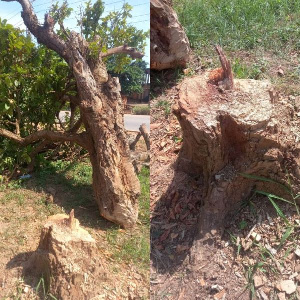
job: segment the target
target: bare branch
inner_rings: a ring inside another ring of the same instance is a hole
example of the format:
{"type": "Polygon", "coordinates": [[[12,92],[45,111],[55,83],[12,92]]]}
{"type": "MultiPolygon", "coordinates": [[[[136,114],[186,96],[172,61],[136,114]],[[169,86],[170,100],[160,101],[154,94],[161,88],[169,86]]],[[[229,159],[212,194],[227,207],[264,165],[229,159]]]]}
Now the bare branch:
{"type": "Polygon", "coordinates": [[[86,148],[86,146],[85,133],[77,134],[76,134],[69,132],[57,132],[44,130],[35,132],[24,138],[12,132],[2,128],[0,128],[0,136],[2,136],[10,139],[14,141],[22,146],[25,146],[44,139],[48,141],[57,142],[64,142],[68,141],[77,143],[78,144],[84,148],[86,148]]]}
{"type": "Polygon", "coordinates": [[[102,52],[101,55],[102,57],[106,57],[115,54],[121,54],[121,53],[130,55],[131,57],[135,59],[137,58],[141,58],[145,55],[144,54],[136,50],[135,48],[127,46],[128,45],[124,45],[122,46],[121,46],[113,48],[107,50],[107,52],[102,52]]]}
{"type": "MultiPolygon", "coordinates": [[[[45,16],[44,26],[39,25],[38,19],[29,0],[15,0],[20,3],[22,7],[22,11],[21,15],[23,19],[25,24],[31,33],[36,37],[38,42],[45,45],[56,52],[68,62],[68,58],[66,52],[67,48],[65,42],[56,34],[55,34],[53,30],[54,26],[54,20],[47,13],[45,16]]],[[[7,2],[13,2],[14,0],[1,0],[7,2]]]]}
{"type": "Polygon", "coordinates": [[[150,140],[148,131],[145,123],[144,123],[139,127],[139,131],[134,141],[130,143],[129,148],[130,146],[130,150],[135,151],[135,149],[136,145],[142,135],[143,137],[148,151],[149,149],[150,151],[150,140]]]}

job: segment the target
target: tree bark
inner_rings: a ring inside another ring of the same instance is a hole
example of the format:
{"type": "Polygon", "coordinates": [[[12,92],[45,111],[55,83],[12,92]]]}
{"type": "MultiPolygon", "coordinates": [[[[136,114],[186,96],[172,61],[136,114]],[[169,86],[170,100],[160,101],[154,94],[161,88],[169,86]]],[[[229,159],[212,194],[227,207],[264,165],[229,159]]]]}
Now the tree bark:
{"type": "Polygon", "coordinates": [[[98,254],[98,250],[96,242],[88,232],[80,226],[79,222],[74,216],[74,210],[71,210],[70,215],[60,214],[54,215],[48,218],[46,223],[43,227],[41,233],[38,247],[31,255],[29,259],[25,262],[23,271],[24,275],[30,275],[40,279],[42,277],[45,282],[45,290],[60,299],[91,299],[102,292],[99,284],[99,280],[107,280],[108,274],[101,261],[98,254]]]}
{"type": "Polygon", "coordinates": [[[176,13],[170,5],[170,1],[164,0],[151,0],[150,5],[150,36],[151,46],[150,50],[151,60],[150,67],[151,69],[160,70],[177,67],[179,66],[184,67],[189,60],[190,50],[189,42],[183,28],[179,22],[176,13]]]}
{"type": "MultiPolygon", "coordinates": [[[[126,45],[109,50],[105,53],[99,53],[97,59],[91,56],[88,43],[77,33],[71,32],[66,42],[54,33],[54,21],[49,15],[45,15],[45,21],[43,26],[40,25],[29,0],[17,0],[22,6],[22,17],[26,26],[39,42],[58,53],[68,64],[73,72],[76,81],[79,99],[78,103],[83,123],[85,127],[83,147],[89,151],[93,172],[93,184],[94,194],[102,216],[124,227],[131,227],[136,223],[138,214],[138,197],[140,193],[140,185],[129,156],[129,150],[124,127],[122,102],[120,92],[120,86],[118,80],[114,78],[109,78],[102,58],[111,54],[124,53],[130,55],[135,58],[144,56],[134,49],[126,45]]],[[[73,135],[68,133],[64,136],[73,135]]],[[[13,0],[5,0],[10,2],[13,0]]]]}

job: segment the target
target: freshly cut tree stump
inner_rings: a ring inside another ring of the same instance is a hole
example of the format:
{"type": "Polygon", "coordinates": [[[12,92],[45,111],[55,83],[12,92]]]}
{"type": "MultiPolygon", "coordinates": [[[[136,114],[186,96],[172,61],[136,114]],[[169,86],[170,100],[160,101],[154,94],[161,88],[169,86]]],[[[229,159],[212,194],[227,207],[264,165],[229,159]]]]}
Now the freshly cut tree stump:
{"type": "Polygon", "coordinates": [[[179,22],[176,13],[170,5],[170,1],[162,0],[151,0],[150,5],[150,25],[151,29],[150,34],[151,47],[150,51],[151,57],[150,68],[158,70],[173,68],[179,66],[185,66],[189,59],[190,49],[189,42],[183,28],[179,22]]]}
{"type": "Polygon", "coordinates": [[[59,299],[90,299],[96,295],[95,286],[99,285],[99,281],[106,279],[107,273],[103,268],[99,258],[96,242],[87,231],[80,227],[79,222],[74,216],[74,211],[72,210],[69,216],[64,214],[59,214],[49,217],[41,232],[39,245],[26,264],[24,270],[25,275],[32,275],[37,278],[43,277],[45,281],[47,290],[53,295],[59,299]]]}
{"type": "Polygon", "coordinates": [[[224,76],[218,80],[212,80],[219,71],[214,70],[191,78],[186,78],[179,87],[178,101],[174,108],[174,112],[180,123],[183,133],[183,144],[177,163],[177,169],[199,177],[203,179],[204,189],[203,205],[199,219],[200,236],[205,237],[221,229],[226,215],[237,203],[250,195],[254,188],[280,196],[289,197],[288,193],[277,184],[246,178],[240,174],[243,173],[270,178],[288,186],[288,175],[295,193],[300,192],[300,145],[296,137],[300,134],[299,121],[293,114],[293,109],[287,101],[283,99],[279,102],[270,97],[271,84],[267,81],[246,80],[235,80],[231,90],[224,87],[224,76]]]}

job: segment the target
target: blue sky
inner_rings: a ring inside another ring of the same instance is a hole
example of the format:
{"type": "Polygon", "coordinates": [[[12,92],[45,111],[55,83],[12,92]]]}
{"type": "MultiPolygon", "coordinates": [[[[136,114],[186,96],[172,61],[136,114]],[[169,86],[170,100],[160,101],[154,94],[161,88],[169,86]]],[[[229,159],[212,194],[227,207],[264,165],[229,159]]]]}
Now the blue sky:
{"type": "MultiPolygon", "coordinates": [[[[113,10],[117,10],[121,9],[125,1],[132,6],[133,6],[132,15],[133,16],[128,22],[135,26],[136,28],[141,29],[145,31],[150,29],[150,7],[149,0],[118,0],[103,0],[105,6],[105,10],[104,15],[108,12],[113,10]]],[[[9,23],[13,25],[22,29],[26,29],[20,14],[21,12],[21,5],[16,2],[6,2],[0,1],[0,19],[7,19],[9,23]]],[[[87,0],[68,0],[69,7],[72,7],[74,11],[70,17],[65,23],[65,27],[70,28],[76,31],[79,29],[75,26],[77,22],[76,17],[78,14],[80,5],[83,5],[87,0]]],[[[51,4],[57,1],[45,0],[35,0],[33,4],[34,9],[39,19],[43,20],[45,12],[50,8],[51,4]]],[[[148,40],[144,59],[149,65],[150,61],[150,45],[149,47],[150,40],[148,40]]],[[[58,1],[61,3],[64,1],[60,0],[58,1]]],[[[94,1],[92,0],[92,4],[94,1]]]]}

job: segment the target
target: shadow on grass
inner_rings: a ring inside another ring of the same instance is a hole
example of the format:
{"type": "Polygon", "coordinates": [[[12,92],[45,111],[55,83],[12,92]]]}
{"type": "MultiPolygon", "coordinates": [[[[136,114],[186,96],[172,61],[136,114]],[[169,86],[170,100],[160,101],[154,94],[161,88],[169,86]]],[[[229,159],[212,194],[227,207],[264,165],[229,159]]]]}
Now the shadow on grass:
{"type": "Polygon", "coordinates": [[[66,214],[70,213],[71,209],[74,209],[75,217],[79,220],[81,225],[95,229],[100,229],[106,231],[120,228],[119,226],[107,220],[100,216],[97,204],[93,196],[92,181],[91,183],[92,172],[90,164],[87,162],[77,163],[79,162],[67,162],[57,161],[59,162],[52,163],[32,174],[32,178],[22,183],[23,187],[32,190],[45,193],[45,205],[51,206],[51,203],[47,204],[47,199],[51,194],[53,197],[53,204],[56,204],[64,210],[66,214]]]}
{"type": "Polygon", "coordinates": [[[170,69],[158,71],[154,70],[151,70],[150,74],[151,82],[150,92],[151,94],[151,98],[155,98],[161,95],[168,89],[172,87],[177,85],[184,77],[183,69],[181,68],[178,68],[174,69],[170,69]]]}

